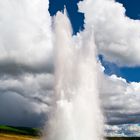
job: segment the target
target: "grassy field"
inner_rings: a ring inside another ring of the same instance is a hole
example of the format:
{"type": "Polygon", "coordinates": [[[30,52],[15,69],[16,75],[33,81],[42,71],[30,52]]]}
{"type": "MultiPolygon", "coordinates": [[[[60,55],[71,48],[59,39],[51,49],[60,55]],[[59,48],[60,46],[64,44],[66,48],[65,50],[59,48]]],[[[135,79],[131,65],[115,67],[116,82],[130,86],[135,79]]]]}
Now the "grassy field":
{"type": "Polygon", "coordinates": [[[6,126],[2,126],[1,124],[0,129],[0,140],[39,140],[40,134],[39,129],[34,128],[20,127],[6,126]]]}
{"type": "Polygon", "coordinates": [[[10,134],[6,134],[2,133],[4,134],[0,134],[0,140],[39,140],[39,137],[28,136],[26,135],[27,136],[22,135],[10,134]]]}
{"type": "Polygon", "coordinates": [[[38,136],[40,132],[39,133],[39,129],[35,128],[21,127],[6,126],[1,125],[0,128],[0,133],[3,133],[10,134],[8,133],[13,134],[25,135],[38,136]]]}

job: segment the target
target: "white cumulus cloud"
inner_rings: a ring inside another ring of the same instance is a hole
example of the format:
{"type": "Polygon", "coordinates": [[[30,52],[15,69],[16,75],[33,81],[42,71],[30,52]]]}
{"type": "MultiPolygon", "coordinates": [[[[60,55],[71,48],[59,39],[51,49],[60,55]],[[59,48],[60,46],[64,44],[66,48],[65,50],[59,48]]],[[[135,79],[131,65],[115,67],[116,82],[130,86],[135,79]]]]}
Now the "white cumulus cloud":
{"type": "Polygon", "coordinates": [[[3,1],[0,1],[0,53],[1,51],[0,60],[0,65],[1,73],[16,73],[24,71],[27,72],[42,72],[47,71],[52,72],[51,68],[52,68],[51,64],[52,50],[52,43],[51,22],[51,18],[47,9],[48,9],[48,0],[30,0],[32,1],[24,0],[15,0],[13,1],[7,0],[3,1]]]}
{"type": "Polygon", "coordinates": [[[102,102],[102,106],[103,106],[106,118],[106,122],[107,122],[110,124],[115,124],[134,123],[139,123],[140,121],[140,107],[139,109],[140,103],[139,101],[140,97],[140,83],[131,82],[129,83],[124,79],[116,76],[116,75],[109,76],[105,75],[103,75],[101,84],[100,89],[102,102]]]}
{"type": "Polygon", "coordinates": [[[51,21],[51,18],[48,11],[49,1],[47,0],[12,0],[5,0],[0,2],[0,54],[0,116],[0,124],[18,125],[25,126],[38,126],[43,123],[46,119],[46,113],[49,109],[50,100],[53,92],[53,54],[51,21]]]}
{"type": "Polygon", "coordinates": [[[125,15],[125,9],[122,4],[118,3],[113,0],[93,0],[95,1],[89,0],[85,0],[79,3],[79,7],[80,11],[84,13],[85,17],[85,26],[87,30],[91,27],[93,27],[95,35],[95,40],[99,53],[104,55],[104,56],[107,60],[115,63],[121,66],[139,66],[140,64],[140,57],[139,53],[140,49],[140,21],[131,19],[125,15]]]}

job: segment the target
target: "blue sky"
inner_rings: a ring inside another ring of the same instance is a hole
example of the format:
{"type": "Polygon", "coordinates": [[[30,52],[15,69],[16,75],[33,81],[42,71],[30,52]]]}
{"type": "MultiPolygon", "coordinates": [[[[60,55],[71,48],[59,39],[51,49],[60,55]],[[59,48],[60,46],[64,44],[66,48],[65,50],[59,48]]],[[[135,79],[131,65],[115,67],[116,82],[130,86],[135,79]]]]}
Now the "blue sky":
{"type": "MultiPolygon", "coordinates": [[[[70,19],[72,24],[74,34],[76,34],[78,31],[83,29],[84,27],[84,16],[83,14],[78,12],[77,9],[78,11],[77,3],[81,0],[70,0],[72,1],[66,0],[50,0],[50,7],[49,9],[50,13],[52,16],[55,15],[57,11],[61,11],[64,9],[64,5],[66,6],[68,13],[70,19]]],[[[129,82],[140,82],[140,67],[120,67],[113,63],[111,63],[103,59],[103,55],[101,61],[105,69],[105,73],[109,75],[116,74],[116,75],[124,78],[129,82]]],[[[138,0],[117,0],[117,2],[119,2],[123,4],[126,9],[126,15],[131,18],[134,19],[140,19],[140,7],[139,9],[140,1],[138,0]]]]}
{"type": "Polygon", "coordinates": [[[82,30],[84,25],[83,26],[84,22],[84,14],[77,12],[78,8],[77,3],[81,0],[60,0],[62,1],[58,0],[50,0],[50,5],[49,9],[50,13],[52,16],[55,15],[58,10],[61,11],[64,9],[64,5],[66,6],[68,14],[72,24],[73,28],[74,34],[80,30],[82,30]]]}

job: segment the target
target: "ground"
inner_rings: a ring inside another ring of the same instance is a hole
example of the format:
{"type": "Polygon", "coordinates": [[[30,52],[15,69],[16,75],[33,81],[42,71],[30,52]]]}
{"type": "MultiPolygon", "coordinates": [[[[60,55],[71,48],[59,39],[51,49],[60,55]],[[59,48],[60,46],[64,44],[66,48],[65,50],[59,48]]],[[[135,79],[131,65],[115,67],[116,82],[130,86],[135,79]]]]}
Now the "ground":
{"type": "Polygon", "coordinates": [[[30,136],[17,135],[13,134],[0,134],[0,140],[39,140],[39,138],[30,136]]]}
{"type": "Polygon", "coordinates": [[[0,125],[0,140],[39,140],[40,134],[40,130],[36,128],[19,127],[8,126],[0,125]]]}

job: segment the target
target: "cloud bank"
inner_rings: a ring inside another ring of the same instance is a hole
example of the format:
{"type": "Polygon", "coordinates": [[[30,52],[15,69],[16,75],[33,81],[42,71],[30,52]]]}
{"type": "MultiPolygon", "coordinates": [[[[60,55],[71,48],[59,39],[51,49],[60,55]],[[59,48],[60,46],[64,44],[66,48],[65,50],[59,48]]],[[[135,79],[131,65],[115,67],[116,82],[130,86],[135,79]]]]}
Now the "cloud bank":
{"type": "Polygon", "coordinates": [[[88,28],[92,26],[93,26],[95,35],[95,42],[96,42],[99,53],[104,55],[105,59],[109,61],[113,62],[119,65],[120,66],[139,66],[140,64],[140,58],[139,54],[140,48],[139,46],[140,42],[140,21],[131,19],[130,18],[125,16],[125,9],[122,4],[118,3],[113,0],[93,0],[95,1],[89,0],[83,0],[85,1],[79,3],[79,10],[85,14],[85,27],[88,28]]]}
{"type": "Polygon", "coordinates": [[[7,0],[3,1],[0,1],[0,53],[1,51],[0,60],[0,124],[16,125],[21,126],[39,126],[45,122],[46,118],[46,113],[48,110],[48,105],[50,104],[50,100],[49,96],[52,96],[53,90],[53,64],[52,41],[51,18],[48,11],[49,4],[48,0],[30,0],[32,1],[24,0],[15,0],[13,1],[7,0]]]}
{"type": "Polygon", "coordinates": [[[104,76],[102,79],[102,85],[100,89],[101,93],[102,104],[106,118],[106,122],[109,124],[122,124],[139,123],[140,121],[140,111],[139,107],[140,105],[139,101],[140,97],[140,83],[133,82],[131,83],[127,83],[125,79],[120,78],[115,75],[109,76],[104,75],[104,76]]]}
{"type": "Polygon", "coordinates": [[[52,70],[52,64],[51,60],[52,50],[52,43],[51,22],[51,18],[47,9],[48,9],[48,0],[31,0],[30,2],[27,0],[21,0],[19,1],[15,0],[12,2],[9,0],[5,0],[7,1],[1,1],[0,4],[0,10],[1,8],[0,15],[0,53],[1,51],[0,60],[0,69],[1,69],[0,73],[4,74],[5,73],[11,74],[9,73],[15,74],[23,72],[34,73],[51,72],[52,70]]]}
{"type": "Polygon", "coordinates": [[[139,131],[140,131],[140,127],[139,124],[125,124],[121,125],[112,125],[114,126],[106,125],[105,128],[106,129],[105,134],[106,136],[119,137],[123,137],[121,136],[126,137],[139,137],[140,136],[139,131]]]}

